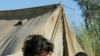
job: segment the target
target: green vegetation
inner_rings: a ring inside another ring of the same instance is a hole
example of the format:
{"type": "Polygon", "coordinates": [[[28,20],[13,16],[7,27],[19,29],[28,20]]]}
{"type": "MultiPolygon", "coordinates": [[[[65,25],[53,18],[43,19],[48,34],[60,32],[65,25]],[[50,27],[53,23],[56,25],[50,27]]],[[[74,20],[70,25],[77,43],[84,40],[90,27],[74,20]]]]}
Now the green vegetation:
{"type": "Polygon", "coordinates": [[[88,30],[84,28],[80,28],[80,31],[79,28],[76,32],[77,34],[76,33],[77,39],[79,43],[85,51],[89,56],[100,56],[100,31],[95,31],[95,28],[91,28],[91,30],[88,30]]]}
{"type": "Polygon", "coordinates": [[[76,35],[79,42],[82,47],[86,52],[89,56],[100,56],[100,0],[73,0],[76,1],[78,5],[79,5],[81,10],[82,10],[82,15],[85,22],[85,27],[81,27],[79,31],[79,27],[78,30],[75,26],[76,30],[76,35]]]}
{"type": "Polygon", "coordinates": [[[89,29],[90,28],[90,26],[93,26],[91,25],[92,23],[96,23],[96,22],[99,23],[100,20],[100,0],[73,0],[76,1],[77,3],[80,7],[81,10],[82,10],[82,15],[84,17],[85,24],[87,29],[89,29]],[[96,20],[94,21],[94,20],[96,20]],[[95,22],[95,21],[97,21],[95,22]]]}

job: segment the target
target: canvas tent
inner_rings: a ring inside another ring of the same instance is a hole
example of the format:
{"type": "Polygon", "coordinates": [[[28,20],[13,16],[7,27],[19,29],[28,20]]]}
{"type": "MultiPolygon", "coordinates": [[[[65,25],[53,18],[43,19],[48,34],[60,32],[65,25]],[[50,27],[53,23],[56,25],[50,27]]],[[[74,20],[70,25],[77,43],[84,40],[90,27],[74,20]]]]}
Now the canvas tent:
{"type": "Polygon", "coordinates": [[[54,44],[55,48],[54,46],[54,54],[53,52],[52,56],[76,56],[74,55],[78,52],[83,52],[82,48],[80,46],[76,40],[74,35],[67,20],[66,19],[63,9],[64,8],[60,5],[56,4],[53,5],[43,6],[40,7],[30,8],[15,10],[4,11],[0,11],[0,56],[12,55],[15,56],[23,56],[22,52],[22,48],[25,37],[27,37],[29,35],[36,34],[40,34],[44,36],[49,40],[51,40],[54,44]]]}

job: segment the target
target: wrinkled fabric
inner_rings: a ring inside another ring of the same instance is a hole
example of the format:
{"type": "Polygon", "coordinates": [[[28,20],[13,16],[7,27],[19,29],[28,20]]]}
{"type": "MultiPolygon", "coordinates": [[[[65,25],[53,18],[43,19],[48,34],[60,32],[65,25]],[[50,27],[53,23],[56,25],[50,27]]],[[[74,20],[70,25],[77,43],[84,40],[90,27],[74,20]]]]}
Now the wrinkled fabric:
{"type": "Polygon", "coordinates": [[[81,48],[76,39],[70,27],[64,14],[61,6],[54,7],[53,4],[50,8],[50,6],[43,7],[23,10],[12,11],[6,12],[8,11],[0,13],[0,56],[12,55],[15,56],[23,56],[22,49],[25,38],[29,35],[35,34],[39,34],[42,35],[50,41],[52,41],[54,44],[54,53],[53,51],[52,56],[76,56],[74,55],[78,52],[83,52],[82,48],[81,48]]]}

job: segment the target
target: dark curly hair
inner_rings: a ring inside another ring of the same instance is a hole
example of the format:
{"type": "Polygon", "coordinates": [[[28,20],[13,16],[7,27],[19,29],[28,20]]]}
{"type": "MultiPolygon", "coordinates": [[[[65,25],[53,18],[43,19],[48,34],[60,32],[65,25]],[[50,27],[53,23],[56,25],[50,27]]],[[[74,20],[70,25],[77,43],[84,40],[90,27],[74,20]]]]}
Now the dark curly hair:
{"type": "Polygon", "coordinates": [[[88,56],[86,53],[82,52],[78,52],[75,56],[88,56]]]}
{"type": "Polygon", "coordinates": [[[54,47],[53,43],[50,42],[41,35],[32,35],[28,36],[25,40],[24,45],[22,49],[23,53],[24,56],[35,56],[35,54],[40,53],[47,52],[48,53],[53,52],[54,47]]]}

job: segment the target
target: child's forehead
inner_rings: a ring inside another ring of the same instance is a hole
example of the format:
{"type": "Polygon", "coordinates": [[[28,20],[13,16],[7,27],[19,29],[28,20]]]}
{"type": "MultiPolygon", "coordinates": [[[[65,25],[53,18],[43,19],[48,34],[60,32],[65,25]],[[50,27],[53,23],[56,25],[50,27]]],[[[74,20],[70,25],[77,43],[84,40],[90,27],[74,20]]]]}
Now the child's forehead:
{"type": "Polygon", "coordinates": [[[39,53],[35,55],[37,56],[50,56],[48,52],[42,52],[44,53],[39,53]]]}

